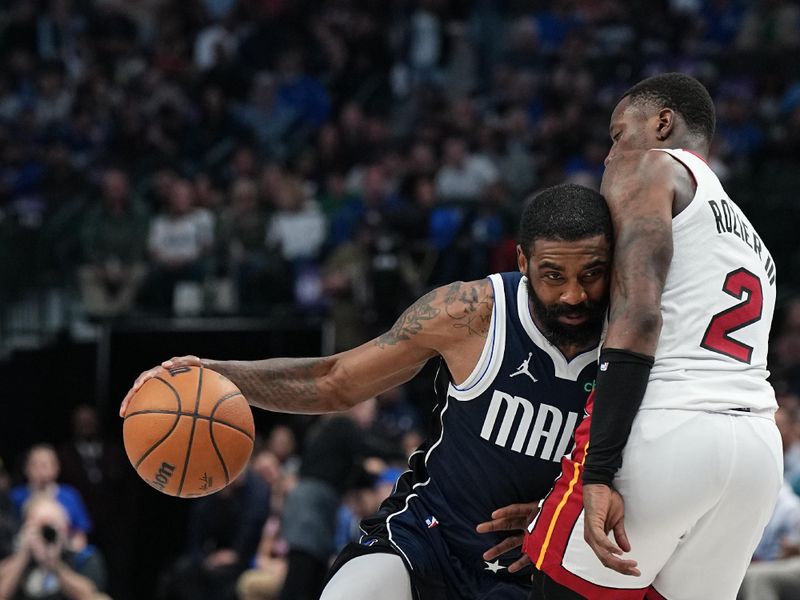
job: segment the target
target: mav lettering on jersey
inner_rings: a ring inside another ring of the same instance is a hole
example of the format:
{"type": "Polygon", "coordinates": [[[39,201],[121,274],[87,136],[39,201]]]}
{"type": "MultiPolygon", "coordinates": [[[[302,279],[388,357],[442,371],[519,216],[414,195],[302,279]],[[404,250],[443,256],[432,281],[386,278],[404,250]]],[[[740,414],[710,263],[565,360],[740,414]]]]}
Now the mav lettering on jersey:
{"type": "Polygon", "coordinates": [[[540,404],[537,411],[529,400],[519,396],[514,396],[495,389],[479,436],[490,442],[502,409],[502,421],[494,439],[495,444],[502,447],[508,447],[508,442],[515,424],[516,430],[510,450],[532,456],[538,456],[543,459],[558,462],[568,449],[578,417],[577,413],[569,412],[565,419],[562,411],[555,407],[544,403],[540,404]],[[520,418],[516,417],[521,410],[520,418]]]}

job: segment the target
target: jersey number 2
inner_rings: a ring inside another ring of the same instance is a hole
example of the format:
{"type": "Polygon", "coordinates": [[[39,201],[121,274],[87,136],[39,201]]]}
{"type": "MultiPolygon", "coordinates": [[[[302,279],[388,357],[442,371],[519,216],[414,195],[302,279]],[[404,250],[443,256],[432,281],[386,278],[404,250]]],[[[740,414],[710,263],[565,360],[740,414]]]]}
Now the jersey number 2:
{"type": "Polygon", "coordinates": [[[701,343],[702,347],[745,363],[750,363],[753,351],[753,347],[731,338],[730,334],[739,330],[760,320],[762,315],[763,301],[763,295],[761,281],[757,276],[742,267],[727,274],[722,290],[737,299],[742,300],[746,291],[747,297],[742,302],[713,316],[706,330],[701,343]]]}

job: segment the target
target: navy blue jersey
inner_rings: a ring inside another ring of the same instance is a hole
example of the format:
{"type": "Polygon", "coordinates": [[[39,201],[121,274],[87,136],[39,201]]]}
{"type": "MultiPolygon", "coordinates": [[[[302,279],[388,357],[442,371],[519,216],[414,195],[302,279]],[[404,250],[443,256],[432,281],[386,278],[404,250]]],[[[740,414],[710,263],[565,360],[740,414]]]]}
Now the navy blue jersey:
{"type": "Polygon", "coordinates": [[[392,496],[385,501],[377,515],[362,522],[364,546],[384,538],[404,557],[410,569],[431,575],[455,559],[464,569],[451,574],[464,589],[452,597],[480,597],[470,586],[485,584],[472,582],[470,572],[502,579],[504,567],[519,556],[519,551],[492,564],[483,561],[481,554],[508,534],[476,534],[475,525],[489,519],[493,510],[510,504],[535,501],[544,497],[560,471],[560,458],[571,451],[573,431],[583,416],[584,405],[595,381],[597,348],[567,360],[537,329],[530,313],[527,284],[519,272],[490,275],[494,290],[494,306],[490,331],[479,362],[465,382],[455,386],[443,361],[437,376],[436,428],[432,436],[409,460],[410,469],[401,477],[392,496]],[[448,550],[448,557],[430,557],[430,546],[439,544],[448,550]],[[435,531],[436,541],[424,538],[435,531]],[[419,527],[425,534],[414,534],[414,527],[419,527]]]}

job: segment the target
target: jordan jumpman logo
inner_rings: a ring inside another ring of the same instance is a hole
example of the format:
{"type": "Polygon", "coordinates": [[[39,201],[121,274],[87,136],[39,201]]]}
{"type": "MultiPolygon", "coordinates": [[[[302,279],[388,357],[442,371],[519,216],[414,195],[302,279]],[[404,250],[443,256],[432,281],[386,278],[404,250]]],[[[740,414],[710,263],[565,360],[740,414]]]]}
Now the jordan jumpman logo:
{"type": "Polygon", "coordinates": [[[516,371],[509,376],[513,378],[518,375],[524,374],[530,377],[534,383],[535,382],[539,381],[533,376],[529,370],[529,363],[532,356],[532,352],[529,352],[527,359],[523,361],[516,371]]]}

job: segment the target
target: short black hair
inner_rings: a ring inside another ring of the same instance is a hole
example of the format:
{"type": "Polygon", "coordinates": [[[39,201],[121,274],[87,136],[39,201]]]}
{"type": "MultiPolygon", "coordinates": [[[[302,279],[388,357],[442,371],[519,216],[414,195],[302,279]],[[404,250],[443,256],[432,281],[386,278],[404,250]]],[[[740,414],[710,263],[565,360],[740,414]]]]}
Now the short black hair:
{"type": "Polygon", "coordinates": [[[697,79],[683,73],[672,72],[657,75],[646,79],[633,86],[624,94],[620,100],[629,97],[632,103],[648,103],[657,104],[659,108],[667,108],[671,109],[683,117],[690,132],[701,136],[710,144],[714,134],[716,121],[714,104],[708,91],[697,79]]]}
{"type": "Polygon", "coordinates": [[[602,234],[611,242],[613,231],[609,209],[603,196],[596,191],[580,185],[568,183],[543,189],[528,199],[522,214],[518,240],[524,254],[529,257],[535,240],[540,239],[575,241],[602,234]]]}

